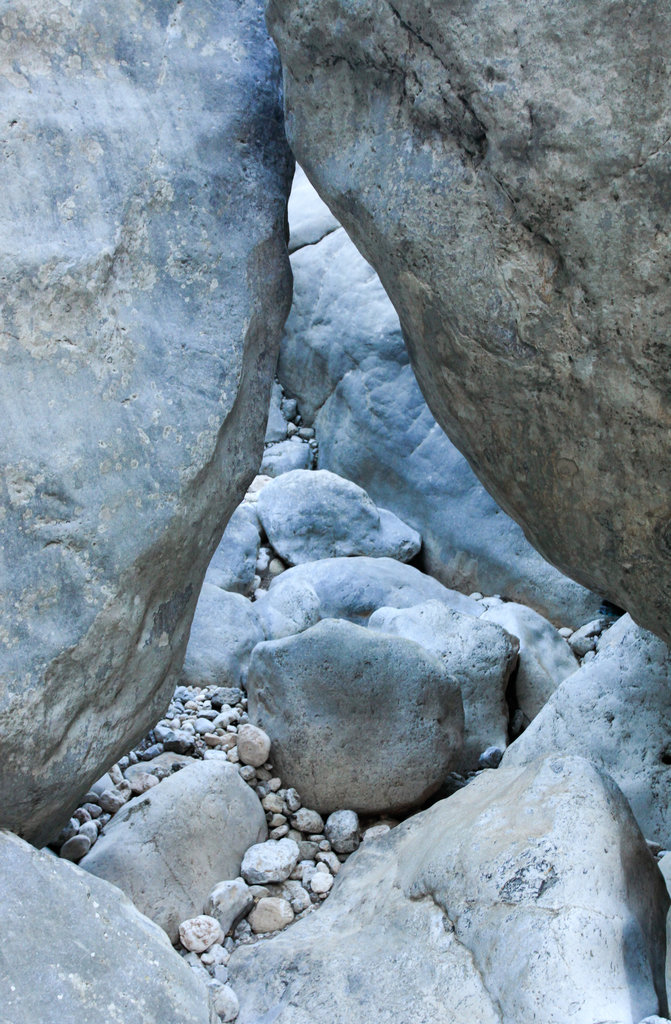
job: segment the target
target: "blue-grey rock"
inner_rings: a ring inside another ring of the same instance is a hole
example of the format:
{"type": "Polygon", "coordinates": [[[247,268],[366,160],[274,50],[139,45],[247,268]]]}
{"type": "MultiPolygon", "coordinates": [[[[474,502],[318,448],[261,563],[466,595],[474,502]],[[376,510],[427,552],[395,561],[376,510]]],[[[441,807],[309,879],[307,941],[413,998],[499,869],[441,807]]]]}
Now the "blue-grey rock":
{"type": "Polygon", "coordinates": [[[224,591],[206,580],[202,588],[195,614],[181,674],[182,681],[188,685],[199,687],[214,685],[226,688],[238,688],[244,685],[252,648],[265,637],[253,603],[240,594],[224,591]]]}
{"type": "Polygon", "coordinates": [[[277,53],[267,37],[260,0],[168,5],[129,0],[107,5],[84,0],[62,6],[45,0],[13,0],[4,6],[0,95],[6,116],[1,142],[6,171],[0,202],[3,321],[0,349],[0,465],[0,682],[3,764],[0,776],[0,822],[39,843],[50,839],[92,781],[160,718],[175,686],[204,572],[228,519],[259,464],[277,346],[291,292],[284,233],[285,205],[292,162],[282,131],[277,53]]]}
{"type": "Polygon", "coordinates": [[[229,521],[221,540],[212,557],[207,569],[205,580],[221,589],[250,596],[252,592],[260,541],[258,522],[253,505],[243,502],[234,512],[229,521]]]}
{"type": "Polygon", "coordinates": [[[274,478],[294,470],[311,469],[313,462],[313,455],[311,447],[304,441],[296,437],[269,445],[265,448],[261,465],[261,473],[274,478]]]}

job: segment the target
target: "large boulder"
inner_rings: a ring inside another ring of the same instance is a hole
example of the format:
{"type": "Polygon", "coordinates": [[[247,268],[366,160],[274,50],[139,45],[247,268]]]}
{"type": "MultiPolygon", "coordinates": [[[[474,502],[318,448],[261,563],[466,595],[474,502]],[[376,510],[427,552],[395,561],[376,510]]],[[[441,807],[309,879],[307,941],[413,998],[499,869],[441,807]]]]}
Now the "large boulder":
{"type": "Polygon", "coordinates": [[[666,67],[671,18],[669,5],[603,0],[549,5],[542,0],[491,0],[443,5],[416,0],[309,3],[300,0],[268,0],[268,21],[282,56],[290,143],[309,178],[378,273],[399,314],[420,385],[434,414],[503,509],[522,524],[530,541],[559,568],[627,610],[645,627],[671,638],[671,435],[668,428],[670,223],[671,83],[666,67]]]}
{"type": "Polygon", "coordinates": [[[241,594],[225,591],[207,581],[207,576],[197,606],[180,678],[184,684],[201,688],[211,685],[230,687],[240,687],[245,681],[251,652],[255,645],[264,639],[264,632],[255,611],[254,604],[241,594]]]}
{"type": "Polygon", "coordinates": [[[225,590],[250,596],[252,592],[260,543],[259,523],[253,505],[244,501],[232,515],[208,566],[205,581],[225,590]]]}
{"type": "Polygon", "coordinates": [[[249,716],[270,736],[272,764],[285,785],[298,789],[305,806],[327,813],[343,807],[365,814],[402,811],[421,804],[459,763],[463,739],[464,714],[459,688],[441,661],[411,639],[377,633],[343,620],[326,620],[295,636],[259,644],[253,651],[248,678],[249,716]]]}
{"type": "Polygon", "coordinates": [[[295,566],[274,579],[267,592],[256,601],[254,607],[268,639],[275,639],[302,631],[324,618],[341,618],[364,624],[375,610],[382,607],[408,607],[430,600],[436,600],[465,614],[479,617],[484,609],[475,601],[447,587],[413,567],[386,557],[359,556],[324,559],[295,566]]]}
{"type": "Polygon", "coordinates": [[[518,766],[527,764],[539,756],[555,751],[587,755],[611,775],[627,798],[644,836],[671,850],[671,808],[668,801],[671,784],[671,654],[666,644],[634,624],[628,615],[613,628],[615,637],[603,634],[598,655],[561,684],[529,727],[506,752],[504,764],[518,766]]]}
{"type": "Polygon", "coordinates": [[[414,557],[420,549],[421,541],[419,534],[388,510],[378,508],[365,491],[356,484],[326,470],[311,471],[299,469],[279,476],[261,491],[257,504],[258,515],[270,543],[283,560],[291,565],[335,557],[364,555],[393,558],[405,562],[414,557]]]}
{"type": "Polygon", "coordinates": [[[515,680],[515,694],[517,705],[523,712],[527,723],[535,718],[563,680],[578,670],[579,663],[566,641],[548,620],[531,609],[518,603],[509,602],[492,605],[483,612],[482,618],[500,626],[519,641],[519,662],[515,680]]]}
{"type": "Polygon", "coordinates": [[[195,973],[172,948],[166,934],[145,916],[115,887],[46,852],[39,852],[10,832],[0,832],[0,891],[2,895],[2,942],[0,946],[0,975],[3,985],[1,1018],[4,1024],[84,1024],[121,1021],[125,1024],[214,1024],[218,1019],[210,1010],[207,990],[195,973]]]}
{"type": "Polygon", "coordinates": [[[553,756],[525,768],[486,772],[457,794],[393,829],[382,839],[364,843],[341,869],[326,905],[273,940],[235,950],[228,967],[240,1003],[239,1024],[271,1019],[279,1024],[302,1024],[308,1018],[335,1024],[443,1024],[448,1021],[484,1024],[591,1024],[608,1021],[637,1024],[648,1014],[667,1011],[664,978],[665,918],[669,902],[664,882],[622,795],[609,777],[581,758],[553,756]]]}
{"type": "Polygon", "coordinates": [[[281,327],[289,305],[290,283],[284,236],[285,201],[291,167],[278,104],[279,59],[265,31],[261,0],[225,0],[168,6],[135,0],[54,4],[47,0],[14,0],[4,6],[1,99],[6,116],[1,145],[7,173],[0,198],[3,323],[0,344],[0,465],[1,740],[0,823],[38,842],[49,840],[93,780],[159,718],[175,686],[204,572],[227,521],[260,462],[266,411],[281,327]]]}
{"type": "MultiPolygon", "coordinates": [[[[314,425],[319,446],[319,465],[357,483],[380,505],[391,510],[422,535],[421,565],[444,584],[466,592],[496,593],[529,605],[559,625],[578,626],[596,614],[601,600],[547,563],[525,538],[522,529],[499,508],[431,414],[416,381],[403,340],[398,317],[375,272],[351,242],[342,228],[320,241],[293,254],[294,299],[281,344],[278,374],[285,389],[297,398],[304,421],[314,425]]],[[[307,191],[303,180],[298,194],[307,191]]]]}
{"type": "Polygon", "coordinates": [[[464,746],[457,767],[461,770],[477,769],[479,756],[491,745],[505,751],[508,734],[508,708],[506,692],[511,673],[517,664],[519,641],[494,623],[460,613],[437,601],[430,601],[413,607],[402,609],[382,608],[373,613],[368,623],[369,629],[392,635],[403,636],[418,643],[442,661],[448,673],[460,689],[464,710],[464,746]]]}
{"type": "Polygon", "coordinates": [[[243,855],[248,847],[266,838],[265,814],[256,793],[240,778],[237,767],[218,759],[197,762],[181,769],[141,796],[130,801],[113,817],[92,849],[80,863],[80,867],[120,887],[141,911],[162,927],[173,941],[177,940],[179,923],[200,914],[207,896],[218,882],[239,877],[243,855]]]}

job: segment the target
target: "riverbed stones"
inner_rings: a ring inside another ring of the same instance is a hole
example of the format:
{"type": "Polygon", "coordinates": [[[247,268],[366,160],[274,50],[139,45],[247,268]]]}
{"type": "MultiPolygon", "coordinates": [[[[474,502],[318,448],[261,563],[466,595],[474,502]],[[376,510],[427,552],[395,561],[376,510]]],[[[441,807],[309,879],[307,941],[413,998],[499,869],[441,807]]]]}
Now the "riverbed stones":
{"type": "Polygon", "coordinates": [[[495,604],[485,610],[481,619],[497,624],[519,640],[519,662],[515,682],[516,700],[527,721],[533,720],[563,680],[579,669],[579,663],[567,643],[549,621],[526,606],[513,602],[495,604]]]}
{"type": "Polygon", "coordinates": [[[455,8],[419,0],[352,4],[343,0],[306,7],[301,0],[270,0],[267,21],[282,55],[290,144],[313,184],[377,271],[398,312],[418,380],[433,413],[503,509],[524,526],[527,537],[555,565],[626,610],[643,626],[671,638],[670,448],[667,409],[669,387],[667,282],[671,258],[666,239],[671,217],[666,187],[671,129],[671,87],[665,65],[671,18],[668,5],[596,3],[550,7],[541,0],[488,0],[455,8]]]}
{"type": "Polygon", "coordinates": [[[345,806],[360,813],[390,812],[418,805],[433,792],[460,757],[463,741],[463,708],[458,686],[438,659],[412,640],[376,633],[344,620],[327,619],[295,636],[258,644],[253,653],[248,676],[249,716],[271,736],[274,766],[285,784],[296,788],[307,806],[324,813],[345,806]]]}
{"type": "Polygon", "coordinates": [[[224,934],[217,920],[207,915],[199,915],[180,923],[179,928],[179,939],[184,948],[192,952],[201,953],[207,950],[216,943],[220,943],[224,939],[224,934]]]}
{"type": "Polygon", "coordinates": [[[587,756],[610,774],[627,798],[644,835],[667,849],[671,849],[671,813],[668,796],[671,785],[671,656],[667,645],[650,633],[635,625],[627,614],[612,629],[615,636],[609,641],[609,631],[604,633],[597,656],[562,683],[528,728],[506,752],[503,765],[522,766],[554,750],[587,756]]]}
{"type": "Polygon", "coordinates": [[[9,1024],[70,1024],[87,1021],[122,1021],[126,1024],[216,1024],[216,1017],[211,1016],[205,985],[174,951],[164,931],[143,915],[118,888],[44,851],[39,852],[12,833],[0,832],[0,890],[2,894],[2,943],[0,947],[0,976],[3,980],[2,1019],[9,1024]]]}
{"type": "Polygon", "coordinates": [[[278,1024],[300,1024],[308,1017],[340,1024],[442,1024],[447,1020],[515,1024],[588,1024],[608,1020],[637,1024],[646,1015],[667,1011],[664,984],[664,933],[668,898],[662,878],[624,798],[609,777],[581,758],[553,755],[526,767],[485,772],[462,790],[362,847],[343,867],[324,906],[280,935],[258,945],[237,948],[229,963],[230,978],[240,1000],[240,1024],[250,1024],[271,1012],[278,1024]]]}
{"type": "Polygon", "coordinates": [[[328,816],[325,827],[325,835],[336,853],[350,853],[356,850],[359,844],[359,819],[357,813],[351,810],[336,810],[328,816]]]}
{"type": "Polygon", "coordinates": [[[9,172],[0,202],[0,217],[7,226],[0,256],[5,300],[0,348],[1,462],[0,581],[3,717],[0,822],[38,843],[49,841],[103,769],[141,738],[160,716],[174,689],[206,565],[258,464],[280,331],[290,300],[290,277],[284,237],[285,204],[292,164],[284,137],[279,101],[279,60],[266,32],[260,0],[174,7],[127,0],[114,4],[53,5],[47,0],[15,0],[5,11],[1,97],[7,120],[1,146],[9,172]]]}
{"type": "Polygon", "coordinates": [[[464,707],[464,748],[457,770],[471,770],[477,767],[480,754],[489,746],[498,746],[502,752],[507,743],[508,715],[506,692],[511,674],[517,664],[519,641],[498,625],[485,621],[486,616],[476,618],[462,614],[439,602],[431,601],[410,608],[400,609],[382,608],[373,613],[368,624],[370,629],[409,638],[440,658],[451,676],[458,683],[464,707]]]}
{"type": "Polygon", "coordinates": [[[217,920],[224,935],[228,934],[247,913],[253,904],[253,898],[248,886],[242,877],[230,880],[225,880],[217,884],[210,894],[204,906],[204,913],[217,920]]]}
{"type": "Polygon", "coordinates": [[[358,555],[389,557],[405,562],[416,555],[421,545],[421,536],[392,513],[378,508],[361,487],[327,470],[297,470],[280,475],[262,490],[257,503],[258,514],[273,549],[290,565],[336,557],[358,555]]]}
{"type": "Polygon", "coordinates": [[[238,751],[242,764],[260,767],[269,759],[271,744],[270,738],[263,730],[249,723],[245,723],[239,727],[237,743],[238,751]]]}
{"type": "Polygon", "coordinates": [[[81,863],[81,867],[119,886],[141,910],[163,927],[172,940],[176,942],[179,923],[199,914],[208,895],[218,881],[239,877],[243,854],[253,844],[266,837],[265,815],[257,796],[240,778],[236,767],[222,760],[207,760],[185,767],[124,807],[108,824],[104,834],[81,863]]]}
{"type": "Polygon", "coordinates": [[[295,916],[290,902],[282,897],[262,897],[250,913],[248,920],[253,932],[258,934],[278,931],[291,924],[295,916]]]}
{"type": "Polygon", "coordinates": [[[270,840],[252,845],[246,852],[242,861],[241,872],[243,878],[250,885],[262,885],[266,883],[273,883],[282,882],[289,878],[298,861],[299,855],[299,847],[292,839],[282,838],[278,840],[270,840]]]}

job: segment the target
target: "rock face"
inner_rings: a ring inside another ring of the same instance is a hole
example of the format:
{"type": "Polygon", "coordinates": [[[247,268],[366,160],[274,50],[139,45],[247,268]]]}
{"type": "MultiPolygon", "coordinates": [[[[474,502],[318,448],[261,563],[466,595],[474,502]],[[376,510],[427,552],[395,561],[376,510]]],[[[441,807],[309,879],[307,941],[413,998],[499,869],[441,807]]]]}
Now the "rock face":
{"type": "Polygon", "coordinates": [[[528,607],[512,602],[496,605],[484,611],[482,618],[500,626],[519,640],[519,663],[515,683],[517,704],[523,711],[527,721],[531,721],[541,710],[562,681],[579,669],[579,663],[566,642],[551,623],[528,607]]]}
{"type": "Polygon", "coordinates": [[[4,241],[0,255],[4,295],[0,380],[3,427],[0,439],[0,620],[3,770],[0,776],[0,823],[38,842],[49,840],[90,783],[158,719],[174,687],[204,571],[224,526],[260,461],[267,400],[290,289],[283,226],[290,163],[278,107],[278,63],[258,0],[167,6],[128,0],[105,6],[86,0],[56,6],[43,0],[14,0],[4,17],[1,97],[7,117],[1,140],[8,173],[0,202],[4,241]]]}
{"type": "Polygon", "coordinates": [[[260,541],[258,521],[253,508],[244,501],[232,515],[220,542],[207,568],[206,581],[225,590],[249,596],[252,592],[260,541]]]}
{"type": "Polygon", "coordinates": [[[140,913],[117,888],[46,852],[39,852],[11,833],[0,832],[0,890],[2,894],[3,941],[0,950],[0,977],[3,981],[2,1024],[69,1024],[93,1021],[127,1024],[216,1024],[217,1017],[210,1012],[207,990],[200,979],[173,950],[164,932],[140,913]]]}
{"type": "Polygon", "coordinates": [[[375,610],[384,606],[407,607],[431,600],[437,600],[463,613],[478,617],[484,610],[476,601],[443,586],[436,580],[405,564],[392,559],[361,556],[325,559],[293,567],[274,580],[268,590],[254,605],[268,639],[276,639],[299,632],[325,618],[342,618],[364,624],[375,610]]]}
{"type": "Polygon", "coordinates": [[[213,684],[221,686],[238,687],[244,684],[251,652],[256,643],[264,639],[264,634],[252,603],[240,594],[225,591],[207,581],[207,576],[198,600],[181,675],[182,682],[187,685],[201,687],[213,684]]]}
{"type": "Polygon", "coordinates": [[[410,639],[373,632],[344,620],[325,620],[296,636],[259,644],[253,651],[248,678],[249,716],[271,736],[273,765],[285,784],[297,788],[305,805],[327,812],[346,806],[360,813],[395,812],[421,804],[460,761],[464,719],[460,691],[440,660],[410,639]]]}
{"type": "Polygon", "coordinates": [[[598,655],[561,684],[529,727],[506,752],[504,765],[519,766],[529,763],[539,756],[555,751],[587,755],[611,775],[628,800],[644,835],[667,849],[671,848],[671,812],[668,796],[671,785],[671,657],[668,647],[656,637],[637,627],[627,615],[615,628],[617,636],[609,643],[608,633],[603,634],[598,655]]]}
{"type": "Polygon", "coordinates": [[[459,686],[464,708],[464,748],[456,768],[471,770],[477,768],[479,755],[491,745],[504,750],[507,744],[508,712],[506,689],[511,673],[516,665],[519,645],[517,640],[499,626],[458,612],[439,602],[432,601],[406,609],[383,608],[373,613],[368,624],[370,629],[408,638],[418,643],[442,661],[449,675],[459,686]]]}
{"type": "Polygon", "coordinates": [[[266,486],[259,495],[257,506],[258,516],[273,548],[290,566],[326,558],[362,555],[393,558],[406,563],[420,550],[421,539],[418,533],[387,510],[377,508],[366,492],[354,483],[326,470],[297,470],[285,473],[266,486]]]}
{"type": "Polygon", "coordinates": [[[269,0],[268,22],[282,54],[290,143],[308,177],[377,271],[398,312],[420,385],[435,416],[504,510],[523,525],[528,538],[554,564],[632,613],[638,622],[669,640],[671,600],[671,465],[668,422],[669,210],[671,83],[665,69],[671,12],[665,4],[571,3],[558,7],[522,0],[433,5],[423,0],[305,5],[301,0],[269,0]]]}
{"type": "MultiPolygon", "coordinates": [[[[500,509],[476,477],[467,462],[434,419],[422,395],[409,362],[397,314],[372,267],[361,256],[342,228],[293,254],[294,299],[281,344],[278,374],[285,389],[297,398],[304,421],[314,425],[319,446],[319,465],[361,485],[380,506],[390,509],[422,534],[421,566],[447,586],[470,592],[497,593],[529,605],[559,625],[579,625],[596,614],[601,600],[554,568],[527,541],[521,528],[500,509]]],[[[289,214],[307,190],[304,180],[292,193],[289,214]]],[[[302,219],[310,212],[309,198],[302,219]]]]}
{"type": "Polygon", "coordinates": [[[554,756],[523,769],[488,771],[460,792],[392,830],[386,837],[364,844],[340,871],[326,906],[279,936],[256,946],[239,947],[229,963],[231,982],[240,1000],[239,1024],[267,1019],[282,1024],[302,1024],[307,1018],[342,1024],[443,1024],[447,1020],[483,1024],[590,1024],[604,1020],[635,1024],[648,1014],[665,1011],[664,958],[665,917],[669,902],[663,879],[619,790],[608,777],[582,759],[554,756]]]}
{"type": "Polygon", "coordinates": [[[226,879],[239,877],[243,855],[249,846],[264,839],[266,834],[265,816],[258,797],[240,778],[236,767],[221,760],[197,762],[186,767],[122,808],[114,817],[91,851],[79,864],[82,868],[119,886],[140,910],[162,927],[173,941],[177,940],[179,923],[199,914],[213,886],[226,879]]]}

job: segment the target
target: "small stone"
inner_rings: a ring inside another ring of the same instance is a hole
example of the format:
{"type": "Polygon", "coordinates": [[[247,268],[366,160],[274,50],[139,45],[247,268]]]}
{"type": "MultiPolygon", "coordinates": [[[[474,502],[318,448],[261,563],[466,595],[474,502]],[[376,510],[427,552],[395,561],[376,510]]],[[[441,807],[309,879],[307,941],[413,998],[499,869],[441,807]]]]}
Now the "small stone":
{"type": "Polygon", "coordinates": [[[227,966],[222,964],[217,964],[209,968],[209,969],[214,979],[222,984],[226,984],[228,981],[229,972],[227,966]]]}
{"type": "Polygon", "coordinates": [[[262,799],[262,805],[266,811],[273,813],[281,813],[283,809],[284,805],[282,800],[277,793],[270,792],[262,799]]]}
{"type": "Polygon", "coordinates": [[[159,780],[155,775],[148,772],[139,772],[134,774],[129,781],[131,789],[132,795],[141,795],[158,784],[159,780]]]}
{"type": "Polygon", "coordinates": [[[319,864],[310,881],[311,890],[319,895],[329,892],[333,885],[334,879],[327,869],[323,872],[319,871],[319,864]]]}
{"type": "Polygon", "coordinates": [[[477,592],[477,591],[470,594],[469,597],[471,600],[480,601],[482,600],[484,595],[480,592],[477,592]]]}
{"type": "Polygon", "coordinates": [[[316,856],[319,851],[319,844],[309,840],[304,840],[298,843],[300,860],[304,860],[311,861],[315,860],[316,856]]]}
{"type": "Polygon", "coordinates": [[[323,852],[329,852],[332,848],[331,844],[327,839],[323,839],[319,841],[319,850],[323,852]]]}
{"type": "Polygon", "coordinates": [[[101,808],[105,811],[111,814],[115,814],[127,801],[124,794],[117,788],[107,790],[100,794],[99,801],[101,808]]]}
{"type": "Polygon", "coordinates": [[[213,998],[213,1006],[221,1021],[226,1022],[232,1022],[237,1018],[239,1011],[239,1001],[234,991],[228,984],[224,984],[215,991],[213,998]]]}
{"type": "Polygon", "coordinates": [[[246,783],[250,784],[256,779],[257,775],[256,771],[253,766],[247,765],[242,765],[239,770],[240,776],[246,783]]]}
{"type": "Polygon", "coordinates": [[[301,800],[299,795],[295,788],[290,788],[286,790],[285,798],[285,802],[290,813],[295,813],[301,806],[301,800]]]}
{"type": "Polygon", "coordinates": [[[243,878],[239,877],[233,880],[226,880],[221,882],[213,889],[204,906],[204,911],[206,915],[218,921],[224,935],[234,930],[239,921],[249,912],[253,905],[254,898],[249,888],[243,878]]]}
{"type": "Polygon", "coordinates": [[[224,938],[219,922],[213,917],[206,915],[200,915],[184,921],[179,925],[179,937],[182,944],[186,949],[197,953],[201,953],[208,949],[216,943],[222,943],[224,938]]]}
{"type": "Polygon", "coordinates": [[[162,743],[155,743],[138,755],[142,761],[150,761],[164,752],[164,747],[162,743]]]}
{"type": "Polygon", "coordinates": [[[385,835],[391,830],[389,825],[385,824],[379,824],[370,827],[363,833],[363,842],[369,842],[378,839],[385,835]]]}
{"type": "Polygon", "coordinates": [[[108,774],[114,786],[118,786],[123,780],[123,775],[121,770],[117,764],[115,764],[109,769],[108,774]]]}
{"type": "Polygon", "coordinates": [[[249,724],[241,725],[238,731],[237,749],[242,763],[258,768],[266,762],[270,752],[271,742],[267,734],[256,726],[249,724]]]}
{"type": "Polygon", "coordinates": [[[276,777],[271,777],[268,781],[268,787],[269,791],[274,792],[278,792],[281,788],[281,780],[276,777]]]}
{"type": "Polygon", "coordinates": [[[276,577],[286,570],[286,564],[278,557],[274,557],[270,562],[268,567],[268,571],[271,577],[276,577]]]}
{"type": "Polygon", "coordinates": [[[256,884],[256,885],[249,885],[249,891],[254,900],[257,901],[261,898],[272,895],[270,891],[266,886],[256,884]]]}
{"type": "Polygon", "coordinates": [[[298,830],[303,833],[322,834],[324,830],[324,822],[321,816],[318,812],[302,807],[291,817],[291,824],[298,830]]]}
{"type": "Polygon", "coordinates": [[[326,821],[325,834],[335,851],[339,853],[351,853],[359,846],[359,821],[358,816],[353,810],[339,810],[331,814],[326,821]]]}
{"type": "Polygon", "coordinates": [[[569,627],[562,627],[558,629],[559,635],[566,639],[573,635],[574,631],[569,627]]]}
{"type": "Polygon", "coordinates": [[[257,934],[281,930],[293,921],[295,916],[289,901],[281,897],[265,897],[258,902],[249,916],[249,923],[253,932],[257,934]]]}
{"type": "Polygon", "coordinates": [[[81,824],[91,820],[91,816],[89,812],[83,807],[78,807],[73,813],[73,818],[77,820],[81,824]]]}
{"type": "Polygon", "coordinates": [[[93,846],[97,839],[99,834],[99,830],[97,822],[90,820],[81,824],[78,834],[80,836],[86,836],[90,842],[90,846],[93,846]]]}
{"type": "Polygon", "coordinates": [[[284,824],[272,829],[272,830],[269,834],[269,838],[274,840],[278,840],[284,838],[288,836],[289,828],[288,824],[284,824]]]}
{"type": "Polygon", "coordinates": [[[221,965],[227,965],[230,959],[230,954],[221,943],[215,943],[210,949],[201,954],[200,958],[202,963],[208,966],[221,965]]]}
{"type": "Polygon", "coordinates": [[[89,850],[91,846],[91,841],[86,835],[76,834],[67,840],[60,849],[60,856],[65,859],[75,862],[79,861],[89,850]]]}
{"type": "Polygon", "coordinates": [[[86,802],[82,805],[83,809],[87,810],[91,818],[95,819],[99,818],[102,813],[102,809],[96,799],[96,803],[90,802],[86,802]]]}
{"type": "Polygon", "coordinates": [[[264,843],[256,844],[248,849],[242,861],[241,874],[245,881],[251,884],[261,884],[269,882],[282,882],[288,878],[296,865],[299,857],[299,849],[297,844],[292,840],[285,838],[278,840],[269,840],[264,843]]]}
{"type": "Polygon", "coordinates": [[[316,857],[317,862],[325,864],[333,875],[336,875],[340,869],[341,865],[337,855],[333,851],[325,852],[320,851],[316,857]]]}
{"type": "MultiPolygon", "coordinates": [[[[286,818],[283,814],[279,813],[273,813],[268,823],[270,828],[277,828],[281,826],[286,824],[286,818]]],[[[288,834],[288,831],[284,834],[288,834]]]]}
{"type": "Polygon", "coordinates": [[[485,751],[480,754],[478,761],[478,767],[482,769],[490,768],[493,769],[498,768],[499,765],[503,756],[501,749],[495,746],[490,746],[485,751]]]}

